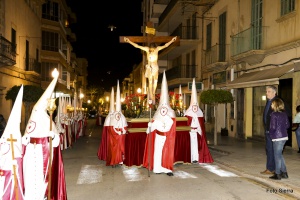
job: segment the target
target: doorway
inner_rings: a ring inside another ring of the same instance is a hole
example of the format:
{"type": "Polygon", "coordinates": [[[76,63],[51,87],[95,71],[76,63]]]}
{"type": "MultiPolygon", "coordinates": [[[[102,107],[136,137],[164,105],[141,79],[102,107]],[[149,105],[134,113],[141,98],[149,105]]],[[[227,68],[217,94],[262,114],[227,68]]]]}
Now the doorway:
{"type": "MultiPolygon", "coordinates": [[[[284,101],[285,105],[285,109],[288,114],[290,124],[292,124],[292,103],[293,103],[292,99],[293,83],[293,79],[291,78],[287,79],[285,79],[279,80],[278,93],[278,97],[279,97],[284,101]]],[[[286,146],[292,146],[292,131],[290,127],[288,130],[288,138],[289,138],[285,145],[286,146]]]]}

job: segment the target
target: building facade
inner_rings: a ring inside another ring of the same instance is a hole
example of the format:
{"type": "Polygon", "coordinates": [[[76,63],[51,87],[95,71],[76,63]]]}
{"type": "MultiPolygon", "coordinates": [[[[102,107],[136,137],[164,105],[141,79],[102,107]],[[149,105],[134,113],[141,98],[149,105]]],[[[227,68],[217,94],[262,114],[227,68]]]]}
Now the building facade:
{"type": "MultiPolygon", "coordinates": [[[[214,115],[218,115],[218,122],[217,132],[221,132],[221,128],[227,128],[230,137],[247,138],[264,138],[264,131],[262,120],[263,110],[266,102],[265,95],[266,85],[276,85],[278,89],[278,94],[288,105],[287,109],[291,111],[290,120],[295,114],[295,107],[300,104],[300,91],[297,86],[299,85],[299,47],[300,31],[299,22],[300,3],[295,0],[284,0],[278,1],[266,0],[161,0],[144,0],[142,6],[144,14],[144,25],[148,21],[152,21],[157,31],[169,35],[180,36],[180,45],[161,52],[159,58],[167,66],[162,66],[166,71],[169,89],[176,91],[180,84],[183,89],[183,93],[189,94],[188,83],[193,78],[202,83],[200,90],[215,89],[223,89],[231,91],[234,97],[234,103],[225,105],[218,105],[216,113],[209,105],[200,105],[205,114],[207,131],[212,131],[214,127],[214,115]]],[[[287,145],[297,149],[295,135],[290,130],[287,145]]],[[[187,105],[190,99],[186,99],[187,105]]]]}
{"type": "MultiPolygon", "coordinates": [[[[76,41],[76,36],[69,27],[69,23],[76,23],[76,16],[67,5],[65,0],[50,0],[46,1],[42,0],[1,0],[0,5],[1,20],[0,29],[0,111],[7,120],[14,102],[5,100],[5,95],[9,89],[16,85],[31,85],[40,86],[45,89],[49,84],[52,79],[52,72],[55,67],[59,72],[59,79],[55,90],[57,94],[54,96],[58,97],[58,93],[61,93],[73,96],[74,93],[85,92],[87,83],[86,79],[88,62],[83,58],[76,58],[76,54],[72,54],[72,50],[71,42],[76,41]]],[[[25,129],[24,110],[23,108],[21,129],[25,129]]]]}

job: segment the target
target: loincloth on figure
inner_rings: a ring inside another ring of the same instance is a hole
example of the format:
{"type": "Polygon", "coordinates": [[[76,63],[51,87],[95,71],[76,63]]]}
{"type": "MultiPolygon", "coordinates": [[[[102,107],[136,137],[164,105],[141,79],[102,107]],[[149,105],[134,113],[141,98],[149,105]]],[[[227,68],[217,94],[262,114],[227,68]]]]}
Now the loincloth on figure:
{"type": "Polygon", "coordinates": [[[156,65],[150,65],[150,67],[148,63],[146,66],[145,75],[146,78],[152,78],[153,76],[154,80],[156,80],[158,79],[158,66],[156,65]]]}

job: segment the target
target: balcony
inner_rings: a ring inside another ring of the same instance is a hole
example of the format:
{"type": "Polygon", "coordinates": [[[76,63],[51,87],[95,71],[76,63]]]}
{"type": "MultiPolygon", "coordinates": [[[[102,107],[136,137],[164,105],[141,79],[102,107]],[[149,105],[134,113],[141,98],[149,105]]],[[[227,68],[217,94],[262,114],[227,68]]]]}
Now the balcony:
{"type": "Polygon", "coordinates": [[[154,18],[158,18],[163,12],[166,7],[168,3],[167,1],[155,1],[153,5],[152,12],[152,13],[151,17],[154,18]]]}
{"type": "Polygon", "coordinates": [[[167,6],[159,17],[159,23],[157,29],[158,31],[163,32],[169,32],[172,28],[177,26],[182,22],[183,16],[186,13],[190,13],[191,11],[196,12],[197,8],[199,7],[203,7],[212,6],[215,2],[215,0],[170,0],[167,6]]]}
{"type": "Polygon", "coordinates": [[[0,67],[5,66],[12,66],[16,64],[16,44],[13,44],[7,40],[7,39],[2,36],[0,36],[0,67]]]}
{"type": "MultiPolygon", "coordinates": [[[[179,65],[181,66],[176,66],[170,69],[165,71],[166,76],[168,83],[169,86],[176,86],[180,84],[187,84],[187,81],[185,80],[189,79],[189,80],[195,77],[197,65],[179,65]]],[[[163,73],[160,73],[158,79],[158,83],[161,83],[163,75],[163,73]]]]}
{"type": "Polygon", "coordinates": [[[25,58],[25,67],[26,71],[31,71],[35,72],[39,74],[41,74],[41,63],[36,60],[37,59],[31,58],[25,58]]]}
{"type": "Polygon", "coordinates": [[[224,70],[227,66],[229,59],[230,59],[229,54],[229,49],[230,45],[221,45],[217,44],[213,46],[210,49],[203,51],[202,62],[202,71],[207,72],[211,71],[215,71],[224,70]]]}
{"type": "Polygon", "coordinates": [[[266,54],[264,49],[263,51],[264,43],[265,39],[266,41],[266,27],[252,27],[239,33],[231,37],[231,55],[233,60],[239,62],[246,62],[251,65],[256,64],[262,62],[266,54]]]}
{"type": "Polygon", "coordinates": [[[172,45],[168,48],[162,51],[159,55],[159,59],[164,60],[172,60],[176,58],[182,54],[192,50],[196,49],[200,42],[199,36],[198,31],[199,33],[199,27],[191,26],[185,26],[179,25],[171,34],[171,36],[178,36],[179,38],[178,37],[180,44],[179,46],[172,45]]]}

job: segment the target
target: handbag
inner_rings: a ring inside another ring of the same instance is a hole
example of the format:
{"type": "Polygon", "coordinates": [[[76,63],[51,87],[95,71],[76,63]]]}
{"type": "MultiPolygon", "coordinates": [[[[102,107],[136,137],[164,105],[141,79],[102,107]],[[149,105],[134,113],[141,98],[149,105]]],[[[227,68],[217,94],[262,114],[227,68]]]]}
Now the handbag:
{"type": "Polygon", "coordinates": [[[298,129],[299,125],[299,123],[292,123],[292,131],[296,131],[298,129]]]}

